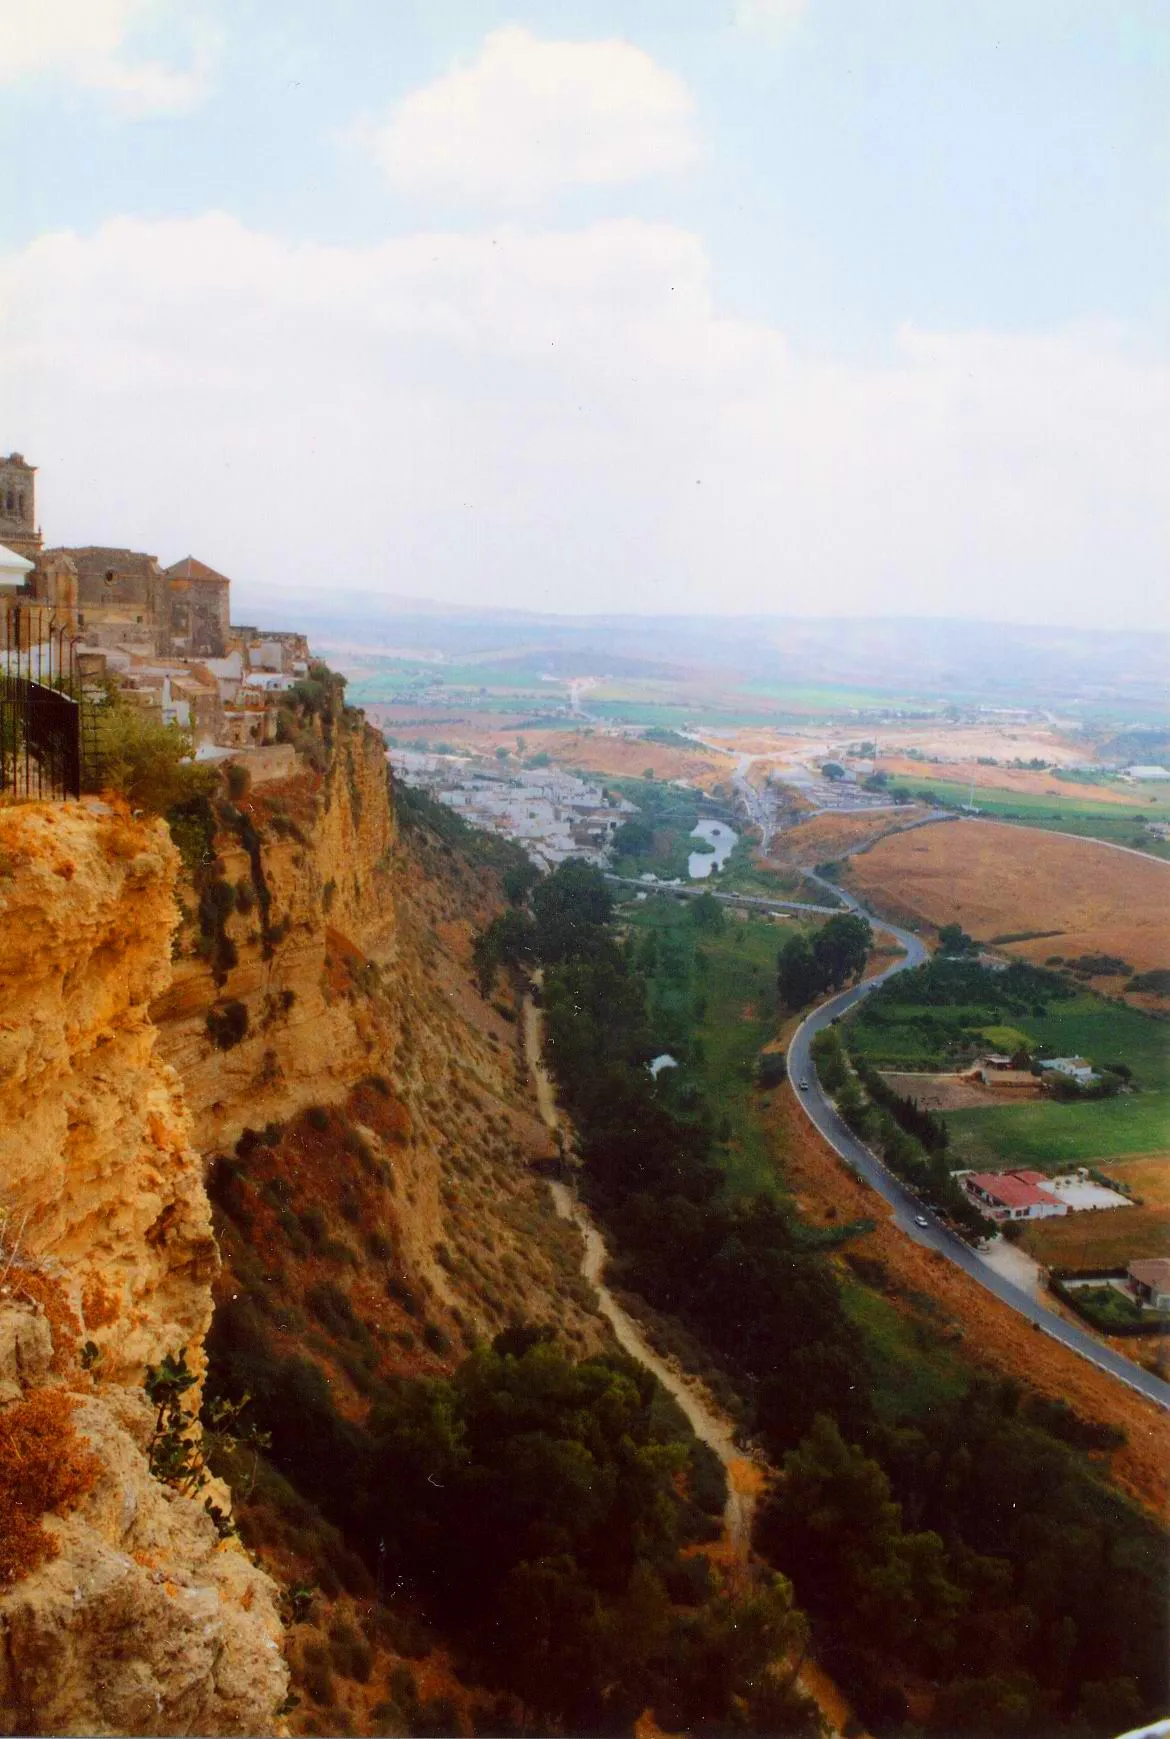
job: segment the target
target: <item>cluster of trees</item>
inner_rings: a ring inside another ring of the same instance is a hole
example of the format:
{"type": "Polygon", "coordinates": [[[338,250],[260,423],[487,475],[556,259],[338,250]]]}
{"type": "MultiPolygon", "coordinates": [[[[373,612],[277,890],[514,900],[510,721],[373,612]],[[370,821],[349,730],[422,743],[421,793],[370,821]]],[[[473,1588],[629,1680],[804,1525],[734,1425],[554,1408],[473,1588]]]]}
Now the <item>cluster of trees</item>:
{"type": "Polygon", "coordinates": [[[882,1075],[862,1058],[853,1058],[858,1077],[872,1103],[890,1112],[901,1129],[918,1141],[927,1152],[933,1154],[943,1154],[949,1146],[949,1128],[941,1115],[922,1108],[912,1096],[899,1094],[886,1082],[882,1075]]]}
{"type": "Polygon", "coordinates": [[[939,950],[942,955],[950,958],[967,957],[977,954],[979,945],[971,936],[964,931],[958,923],[951,923],[941,927],[938,933],[939,950]]]}
{"type": "Polygon", "coordinates": [[[271,1462],[366,1557],[368,1570],[390,1575],[456,1643],[470,1675],[521,1698],[542,1726],[583,1733],[626,1731],[649,1704],[671,1730],[708,1731],[816,1732],[793,1681],[807,1632],[787,1580],[772,1575],[745,1597],[731,1598],[713,1588],[703,1560],[684,1556],[687,1547],[716,1533],[724,1494],[721,1471],[650,1374],[621,1354],[572,1363],[549,1344],[546,1332],[519,1326],[470,1356],[449,1379],[382,1382],[364,1425],[339,1417],[320,1369],[300,1357],[276,1355],[255,1307],[245,1297],[220,1307],[212,1333],[208,1408],[251,1395],[251,1417],[269,1437],[271,1462]]]}
{"type": "MultiPolygon", "coordinates": [[[[930,1729],[950,1735],[1037,1730],[1078,1739],[1126,1727],[1159,1707],[1168,1692],[1160,1629],[1167,1593],[1167,1562],[1161,1533],[1099,1481],[1081,1452],[1099,1445],[1075,1416],[1043,1415],[1011,1386],[973,1378],[961,1393],[934,1406],[928,1428],[911,1413],[876,1412],[865,1346],[847,1316],[823,1235],[808,1232],[775,1201],[729,1204],[712,1158],[712,1108],[668,1109],[644,1068],[654,1049],[637,960],[600,924],[578,932],[579,950],[545,973],[549,1057],[580,1134],[587,1190],[619,1253],[619,1278],[685,1324],[735,1376],[754,1430],[786,1471],[761,1526],[760,1543],[818,1621],[818,1651],[848,1691],[870,1731],[885,1735],[909,1726],[902,1682],[926,1675],[935,1687],[930,1729]]],[[[963,1211],[936,1129],[932,1153],[883,1106],[866,1103],[831,1030],[835,1067],[888,1152],[924,1169],[926,1182],[957,1219],[963,1211]]],[[[1010,993],[1051,993],[1049,976],[1021,967],[1010,993]]]]}
{"type": "Polygon", "coordinates": [[[817,930],[811,941],[803,934],[793,935],[780,949],[778,957],[778,989],[783,1002],[791,1010],[800,1009],[827,991],[838,989],[850,979],[861,980],[873,941],[872,929],[867,919],[855,914],[843,913],[831,918],[817,930]]]}
{"type": "Polygon", "coordinates": [[[990,1235],[993,1228],[953,1178],[946,1156],[949,1137],[943,1120],[921,1110],[913,1100],[896,1094],[862,1058],[854,1059],[853,1069],[837,1028],[831,1027],[816,1035],[810,1048],[821,1084],[834,1096],[840,1115],[860,1139],[875,1147],[889,1167],[929,1203],[947,1215],[969,1237],[977,1239],[990,1235]]]}
{"type": "Polygon", "coordinates": [[[867,999],[866,1012],[903,1005],[977,1008],[987,1024],[1003,1014],[1044,1014],[1050,1001],[1070,998],[1075,992],[1056,972],[1015,960],[1002,970],[993,970],[970,958],[949,959],[937,955],[923,965],[894,975],[867,999]]]}
{"type": "Polygon", "coordinates": [[[1087,1739],[1138,1724],[1166,1693],[1162,1632],[1169,1572],[1161,1534],[1097,1481],[1088,1463],[1060,1440],[1066,1423],[1044,1402],[1027,1402],[1016,1384],[976,1377],[963,1394],[933,1408],[928,1432],[907,1423],[874,1427],[864,1444],[849,1443],[826,1418],[785,1462],[785,1475],[761,1524],[761,1537],[777,1560],[796,1566],[797,1593],[829,1640],[824,1662],[847,1685],[862,1683],[866,1717],[874,1732],[897,1730],[907,1720],[905,1699],[889,1679],[875,1690],[875,1667],[883,1655],[938,1685],[929,1729],[946,1735],[1039,1732],[1087,1739]]]}

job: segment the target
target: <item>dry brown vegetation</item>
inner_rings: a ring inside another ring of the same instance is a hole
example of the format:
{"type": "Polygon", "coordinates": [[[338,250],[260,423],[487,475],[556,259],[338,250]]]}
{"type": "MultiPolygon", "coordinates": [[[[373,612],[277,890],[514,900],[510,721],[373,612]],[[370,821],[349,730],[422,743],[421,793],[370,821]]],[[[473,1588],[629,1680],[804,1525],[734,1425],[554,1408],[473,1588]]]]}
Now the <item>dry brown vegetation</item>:
{"type": "MultiPolygon", "coordinates": [[[[1170,895],[1170,865],[1152,858],[1121,852],[1101,844],[1006,824],[961,821],[934,825],[885,838],[849,862],[848,883],[890,915],[924,919],[934,927],[955,921],[979,940],[1030,930],[1055,933],[1005,946],[1010,952],[1037,964],[1056,954],[1070,959],[1097,952],[1118,956],[1139,971],[1170,965],[1165,909],[1170,895]]],[[[1118,979],[1100,981],[1116,992],[1118,979]]]]}
{"type": "Polygon", "coordinates": [[[1026,1225],[1021,1238],[1024,1249],[1045,1266],[1081,1269],[1116,1267],[1123,1270],[1130,1260],[1170,1256],[1170,1206],[1149,1205],[1075,1213],[1026,1225]]]}
{"type": "MultiPolygon", "coordinates": [[[[882,1070],[883,1075],[894,1091],[915,1098],[922,1109],[945,1111],[984,1107],[990,1104],[1003,1102],[1002,1097],[995,1095],[993,1088],[965,1081],[952,1074],[932,1075],[882,1070]]],[[[1034,1090],[1013,1090],[1012,1101],[1039,1096],[1040,1088],[1038,1080],[1034,1090]]]]}
{"type": "MultiPolygon", "coordinates": [[[[1111,1473],[1120,1487],[1161,1518],[1170,1495],[1170,1420],[1155,1407],[1070,1351],[1040,1333],[943,1257],[920,1248],[897,1230],[881,1197],[848,1172],[801,1111],[790,1089],[776,1094],[766,1114],[785,1175],[805,1216],[814,1224],[836,1225],[865,1216],[877,1222],[874,1231],[854,1241],[851,1247],[879,1259],[897,1289],[929,1293],[949,1315],[960,1332],[964,1355],[994,1372],[1007,1373],[1051,1398],[1063,1400],[1085,1417],[1117,1425],[1126,1432],[1126,1444],[1111,1454],[1111,1473]]],[[[903,1308],[894,1289],[890,1301],[903,1308]]],[[[1089,1218],[1108,1219],[1114,1215],[1103,1213],[1089,1218]]]]}
{"type": "Polygon", "coordinates": [[[449,738],[482,754],[492,755],[499,746],[510,750],[515,766],[539,753],[547,753],[558,765],[605,776],[638,778],[649,768],[659,780],[685,779],[697,783],[726,777],[733,764],[728,757],[698,746],[684,748],[623,735],[609,735],[598,731],[532,730],[520,732],[525,746],[522,757],[517,754],[517,732],[497,728],[477,731],[462,729],[445,732],[449,738]]]}
{"type": "Polygon", "coordinates": [[[0,1588],[6,1587],[57,1554],[57,1545],[42,1523],[47,1514],[64,1512],[93,1486],[98,1470],[97,1459],[76,1434],[72,1416],[77,1400],[58,1388],[37,1391],[0,1413],[0,1588]]]}
{"type": "Polygon", "coordinates": [[[779,865],[794,863],[807,867],[823,861],[829,861],[879,839],[892,828],[902,828],[925,812],[919,805],[902,807],[897,813],[889,809],[866,813],[822,813],[777,836],[772,842],[771,859],[779,865]]]}
{"type": "Polygon", "coordinates": [[[1106,1168],[1109,1177],[1125,1184],[1144,1205],[1156,1207],[1170,1207],[1170,1155],[1163,1154],[1143,1157],[1122,1162],[1109,1161],[1106,1168]]]}

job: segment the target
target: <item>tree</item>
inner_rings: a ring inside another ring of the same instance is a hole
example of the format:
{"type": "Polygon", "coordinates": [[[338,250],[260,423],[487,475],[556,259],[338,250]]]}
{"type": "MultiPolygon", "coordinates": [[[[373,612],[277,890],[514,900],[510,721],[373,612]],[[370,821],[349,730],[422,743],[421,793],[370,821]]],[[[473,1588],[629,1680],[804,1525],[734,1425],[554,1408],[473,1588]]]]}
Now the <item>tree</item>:
{"type": "Polygon", "coordinates": [[[190,735],[175,723],[164,724],[117,695],[97,712],[98,753],[103,787],[122,793],[133,807],[157,815],[195,797],[209,795],[219,780],[215,768],[193,761],[194,745],[190,735]]]}
{"type": "Polygon", "coordinates": [[[536,923],[536,949],[539,959],[547,966],[598,948],[613,910],[612,898],[599,871],[580,859],[569,859],[537,884],[533,892],[532,902],[536,923]]]}
{"type": "Polygon", "coordinates": [[[811,949],[805,935],[797,934],[789,938],[780,949],[778,957],[778,991],[786,1006],[792,1010],[802,1008],[815,996],[818,987],[811,949]]]}
{"type": "Polygon", "coordinates": [[[718,933],[725,927],[725,915],[719,902],[709,891],[705,891],[689,904],[688,917],[695,927],[701,931],[713,934],[718,933]]]}
{"type": "Polygon", "coordinates": [[[819,929],[812,944],[812,954],[819,989],[840,987],[851,975],[857,982],[864,971],[873,938],[869,921],[855,913],[837,914],[819,929]]]}
{"type": "Polygon", "coordinates": [[[486,997],[491,992],[499,966],[519,967],[531,961],[535,953],[535,927],[531,918],[521,910],[510,908],[494,919],[474,940],[472,952],[480,993],[486,997]]]}
{"type": "Polygon", "coordinates": [[[822,776],[834,782],[843,780],[846,776],[844,767],[836,761],[828,761],[821,766],[822,776]]]}
{"type": "Polygon", "coordinates": [[[978,944],[957,924],[953,922],[941,927],[938,934],[940,952],[949,957],[966,957],[978,952],[978,944]]]}
{"type": "Polygon", "coordinates": [[[630,820],[623,823],[615,830],[612,843],[615,856],[619,858],[643,856],[653,850],[654,838],[653,830],[644,822],[637,820],[630,820]]]}

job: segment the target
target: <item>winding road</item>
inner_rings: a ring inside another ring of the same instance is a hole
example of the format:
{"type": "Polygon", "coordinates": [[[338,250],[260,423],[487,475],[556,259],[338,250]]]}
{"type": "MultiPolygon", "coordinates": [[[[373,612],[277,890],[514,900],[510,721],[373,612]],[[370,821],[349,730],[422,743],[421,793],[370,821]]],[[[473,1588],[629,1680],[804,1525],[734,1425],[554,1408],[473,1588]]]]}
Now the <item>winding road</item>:
{"type": "MultiPolygon", "coordinates": [[[[787,1053],[787,1073],[803,1111],[846,1165],[863,1177],[891,1207],[898,1228],[918,1244],[939,1253],[1043,1332],[1164,1409],[1170,1410],[1170,1384],[1145,1371],[1084,1330],[1045,1307],[995,1271],[908,1189],[851,1131],[820,1087],[809,1051],[813,1036],[860,1002],[894,973],[919,965],[927,958],[927,950],[919,937],[871,914],[855,897],[834,885],[833,890],[850,907],[890,932],[906,951],[905,956],[880,974],[832,998],[809,1014],[792,1036],[787,1053]]],[[[808,879],[828,887],[820,878],[806,871],[808,879]]]]}

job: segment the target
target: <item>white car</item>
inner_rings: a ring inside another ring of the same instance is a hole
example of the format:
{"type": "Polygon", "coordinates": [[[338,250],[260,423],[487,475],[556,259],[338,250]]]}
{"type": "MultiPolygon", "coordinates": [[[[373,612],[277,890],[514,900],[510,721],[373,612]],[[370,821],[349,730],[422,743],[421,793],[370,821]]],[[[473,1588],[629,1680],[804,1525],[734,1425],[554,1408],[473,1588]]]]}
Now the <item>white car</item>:
{"type": "Polygon", "coordinates": [[[807,1078],[801,1078],[798,1083],[799,1090],[803,1092],[809,1090],[809,1082],[807,1078]]]}
{"type": "Polygon", "coordinates": [[[929,1228],[930,1223],[926,1216],[920,1214],[915,1216],[915,1224],[921,1228],[929,1228]]]}

